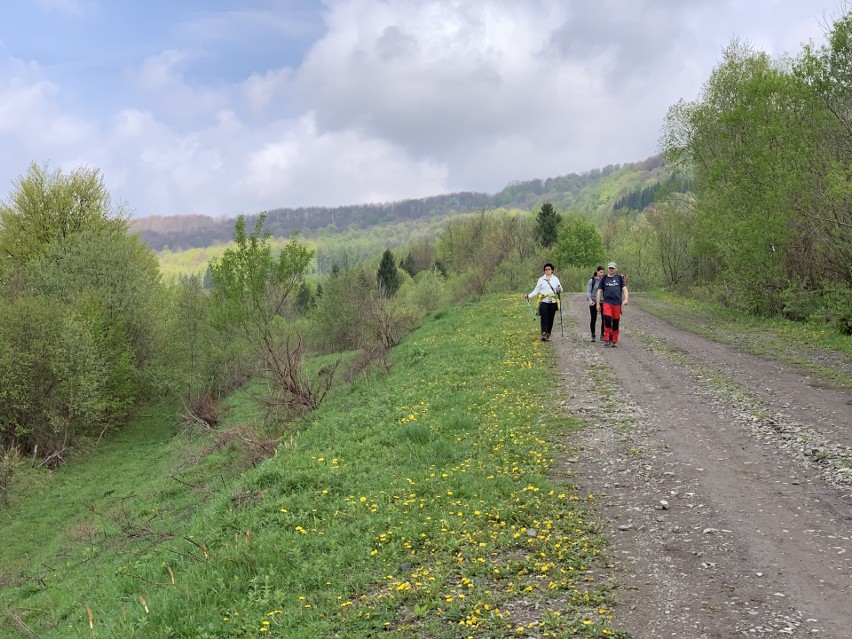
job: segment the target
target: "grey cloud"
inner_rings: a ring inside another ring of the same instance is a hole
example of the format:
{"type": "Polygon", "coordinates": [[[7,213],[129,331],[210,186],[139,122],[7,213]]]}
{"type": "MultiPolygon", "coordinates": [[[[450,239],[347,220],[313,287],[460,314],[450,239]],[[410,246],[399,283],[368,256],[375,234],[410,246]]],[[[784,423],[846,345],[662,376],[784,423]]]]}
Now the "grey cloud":
{"type": "Polygon", "coordinates": [[[580,61],[585,64],[595,64],[611,90],[618,92],[646,83],[649,78],[665,75],[678,58],[689,57],[690,51],[700,47],[700,37],[687,25],[710,17],[711,7],[719,8],[720,2],[705,0],[690,2],[650,0],[627,3],[608,0],[594,3],[574,2],[564,23],[555,30],[549,40],[546,52],[562,59],[580,61]]]}

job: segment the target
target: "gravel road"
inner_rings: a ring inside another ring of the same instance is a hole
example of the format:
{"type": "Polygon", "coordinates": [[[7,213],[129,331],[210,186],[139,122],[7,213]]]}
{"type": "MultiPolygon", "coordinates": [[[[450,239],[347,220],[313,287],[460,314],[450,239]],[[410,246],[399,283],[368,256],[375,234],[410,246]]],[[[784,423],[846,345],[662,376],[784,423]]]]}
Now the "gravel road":
{"type": "MultiPolygon", "coordinates": [[[[804,374],[678,329],[641,310],[641,295],[632,295],[624,314],[618,350],[588,341],[588,309],[582,294],[565,298],[565,336],[553,338],[564,388],[564,409],[587,422],[577,441],[577,450],[560,469],[563,476],[596,498],[597,515],[609,540],[607,576],[618,581],[615,623],[635,639],[683,638],[790,637],[852,638],[852,400],[849,391],[833,388],[804,374]]],[[[848,370],[849,362],[841,357],[838,364],[848,370]]]]}

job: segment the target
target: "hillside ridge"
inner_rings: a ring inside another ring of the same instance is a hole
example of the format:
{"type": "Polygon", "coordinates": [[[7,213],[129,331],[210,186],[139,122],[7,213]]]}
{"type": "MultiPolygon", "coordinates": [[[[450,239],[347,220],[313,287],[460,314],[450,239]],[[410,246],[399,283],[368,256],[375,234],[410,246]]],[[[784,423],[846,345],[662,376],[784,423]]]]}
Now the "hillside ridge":
{"type": "MultiPolygon", "coordinates": [[[[381,224],[429,219],[437,219],[484,209],[531,209],[546,201],[550,202],[559,210],[569,210],[594,217],[611,211],[618,201],[633,192],[658,182],[667,175],[662,156],[654,156],[641,162],[619,165],[609,165],[604,168],[550,178],[513,181],[496,194],[466,191],[389,202],[327,207],[276,208],[266,212],[265,227],[273,237],[287,237],[295,231],[341,230],[354,227],[364,229],[381,224]],[[604,189],[605,183],[614,179],[615,183],[604,189]]],[[[156,251],[201,248],[228,242],[232,236],[235,218],[192,215],[153,216],[131,220],[131,227],[151,249],[156,251]]],[[[251,226],[261,213],[245,215],[251,226]]]]}

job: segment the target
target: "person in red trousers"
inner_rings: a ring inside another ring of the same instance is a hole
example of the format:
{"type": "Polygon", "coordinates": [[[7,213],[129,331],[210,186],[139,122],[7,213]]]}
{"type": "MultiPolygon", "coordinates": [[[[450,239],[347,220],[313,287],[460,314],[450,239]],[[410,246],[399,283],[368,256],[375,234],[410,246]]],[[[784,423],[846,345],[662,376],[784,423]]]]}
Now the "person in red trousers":
{"type": "Polygon", "coordinates": [[[605,347],[617,347],[620,320],[622,312],[622,307],[628,305],[629,295],[625,278],[617,272],[617,264],[611,261],[608,265],[607,273],[601,280],[596,291],[596,307],[602,312],[604,329],[603,340],[605,347]]]}

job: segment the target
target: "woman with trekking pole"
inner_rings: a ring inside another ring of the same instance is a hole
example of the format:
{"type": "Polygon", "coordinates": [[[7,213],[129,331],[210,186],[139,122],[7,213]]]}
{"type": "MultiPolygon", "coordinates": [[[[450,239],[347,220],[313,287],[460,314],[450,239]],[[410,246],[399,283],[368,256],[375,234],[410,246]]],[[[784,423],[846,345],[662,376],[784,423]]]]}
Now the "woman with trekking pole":
{"type": "Polygon", "coordinates": [[[560,308],[560,294],[562,290],[561,284],[553,272],[554,268],[550,262],[543,266],[544,273],[539,279],[533,291],[525,295],[525,299],[529,301],[530,297],[536,297],[538,304],[538,312],[540,316],[541,341],[549,341],[556,313],[560,308]]]}

